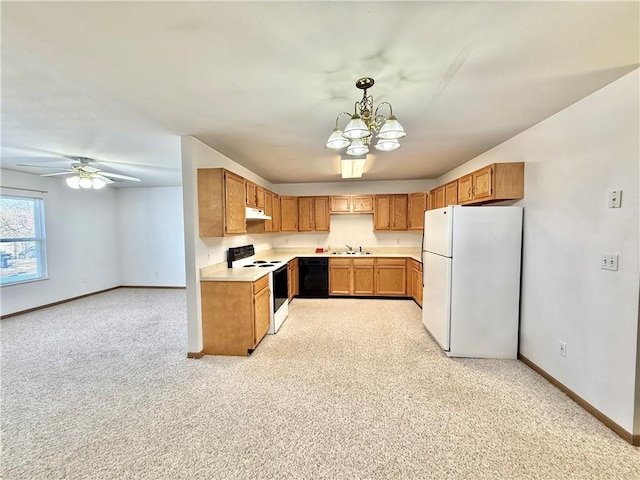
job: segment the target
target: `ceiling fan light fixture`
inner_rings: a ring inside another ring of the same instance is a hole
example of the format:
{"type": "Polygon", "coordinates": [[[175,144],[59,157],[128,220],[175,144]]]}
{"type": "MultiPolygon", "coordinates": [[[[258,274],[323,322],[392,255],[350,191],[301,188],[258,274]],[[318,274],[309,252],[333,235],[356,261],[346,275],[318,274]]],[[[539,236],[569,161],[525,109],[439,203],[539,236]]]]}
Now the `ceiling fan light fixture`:
{"type": "Polygon", "coordinates": [[[91,178],[85,177],[81,177],[83,178],[80,178],[78,183],[80,187],[85,189],[89,189],[93,187],[93,182],[91,178]]]}
{"type": "Polygon", "coordinates": [[[66,182],[69,187],[73,189],[78,189],[80,188],[79,184],[80,178],[77,176],[73,176],[66,179],[66,182]]]}
{"type": "Polygon", "coordinates": [[[396,139],[379,139],[374,148],[380,151],[392,151],[400,148],[400,142],[396,139]]]}
{"type": "Polygon", "coordinates": [[[106,182],[98,178],[94,178],[92,181],[93,185],[93,189],[98,190],[106,186],[106,182]]]}

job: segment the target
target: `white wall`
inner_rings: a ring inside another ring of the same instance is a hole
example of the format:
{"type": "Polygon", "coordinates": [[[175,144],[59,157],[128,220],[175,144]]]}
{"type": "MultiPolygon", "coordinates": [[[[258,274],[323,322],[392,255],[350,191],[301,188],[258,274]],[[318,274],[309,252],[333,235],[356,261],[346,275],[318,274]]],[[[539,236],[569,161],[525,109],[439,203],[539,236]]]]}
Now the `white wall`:
{"type": "MultiPolygon", "coordinates": [[[[34,175],[6,170],[2,170],[2,186],[41,190],[49,192],[42,195],[44,199],[47,259],[49,279],[1,287],[1,314],[5,315],[120,285],[120,280],[117,263],[117,228],[114,189],[106,188],[98,191],[72,190],[60,178],[47,178],[34,175]]],[[[29,192],[3,189],[4,194],[29,196],[29,192]]]]}
{"type": "Polygon", "coordinates": [[[639,266],[639,166],[640,160],[639,75],[637,70],[438,179],[440,185],[492,162],[525,161],[525,199],[517,203],[525,207],[521,313],[520,352],[629,432],[640,434],[640,405],[635,405],[635,413],[638,417],[634,430],[634,390],[637,383],[639,266]],[[619,253],[619,272],[600,270],[600,255],[606,252],[619,253]],[[623,189],[622,209],[607,209],[608,191],[623,189]],[[559,356],[559,341],[568,344],[566,358],[559,356]]]}
{"type": "Polygon", "coordinates": [[[185,286],[185,265],[182,187],[155,187],[153,188],[124,188],[116,190],[118,237],[118,259],[122,286],[185,286]]]}
{"type": "Polygon", "coordinates": [[[188,351],[193,353],[202,351],[201,305],[199,279],[199,269],[205,266],[226,261],[226,253],[229,247],[253,243],[258,251],[268,250],[273,247],[268,235],[241,235],[224,238],[212,238],[200,239],[198,229],[197,168],[225,168],[271,190],[272,185],[245,168],[234,162],[191,136],[185,136],[181,138],[184,215],[185,261],[186,271],[188,351]]]}

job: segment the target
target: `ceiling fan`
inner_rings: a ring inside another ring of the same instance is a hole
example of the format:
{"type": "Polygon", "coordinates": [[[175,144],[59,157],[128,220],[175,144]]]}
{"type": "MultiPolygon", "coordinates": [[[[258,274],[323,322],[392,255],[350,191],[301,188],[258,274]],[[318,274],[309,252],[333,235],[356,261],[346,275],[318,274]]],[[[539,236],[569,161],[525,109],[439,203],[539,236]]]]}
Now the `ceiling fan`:
{"type": "Polygon", "coordinates": [[[90,165],[97,164],[94,160],[84,157],[73,157],[72,160],[77,160],[70,164],[69,168],[53,167],[54,166],[27,164],[17,164],[20,166],[40,168],[46,168],[63,170],[59,172],[45,174],[41,174],[42,177],[61,176],[70,176],[65,180],[69,187],[76,189],[85,188],[101,189],[108,184],[112,184],[115,181],[126,181],[141,182],[140,178],[108,172],[102,170],[90,165]]]}

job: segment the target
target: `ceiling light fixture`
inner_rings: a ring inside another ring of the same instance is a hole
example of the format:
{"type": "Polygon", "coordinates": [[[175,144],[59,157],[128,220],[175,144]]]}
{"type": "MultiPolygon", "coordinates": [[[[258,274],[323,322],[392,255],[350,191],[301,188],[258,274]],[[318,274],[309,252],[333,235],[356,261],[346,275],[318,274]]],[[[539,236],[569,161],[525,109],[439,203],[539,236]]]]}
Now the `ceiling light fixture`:
{"type": "Polygon", "coordinates": [[[342,178],[358,178],[362,177],[362,176],[366,162],[366,154],[359,157],[342,155],[341,158],[341,172],[342,178]]]}
{"type": "Polygon", "coordinates": [[[324,147],[331,149],[340,149],[347,147],[346,154],[357,156],[368,153],[374,134],[377,139],[374,148],[381,151],[391,151],[400,147],[399,138],[406,136],[406,132],[393,114],[392,107],[389,102],[382,102],[374,109],[373,99],[371,95],[367,96],[367,90],[375,84],[374,79],[364,76],[356,81],[355,86],[363,91],[363,97],[361,101],[354,104],[354,114],[344,112],[338,115],[334,129],[324,147]],[[343,132],[338,126],[339,119],[345,115],[349,116],[350,120],[343,132]],[[388,105],[390,114],[387,118],[377,112],[383,105],[388,105]]]}
{"type": "Polygon", "coordinates": [[[103,188],[107,183],[97,175],[82,171],[77,175],[75,175],[66,179],[66,183],[70,188],[77,189],[83,188],[84,189],[88,189],[92,188],[97,190],[103,188]]]}

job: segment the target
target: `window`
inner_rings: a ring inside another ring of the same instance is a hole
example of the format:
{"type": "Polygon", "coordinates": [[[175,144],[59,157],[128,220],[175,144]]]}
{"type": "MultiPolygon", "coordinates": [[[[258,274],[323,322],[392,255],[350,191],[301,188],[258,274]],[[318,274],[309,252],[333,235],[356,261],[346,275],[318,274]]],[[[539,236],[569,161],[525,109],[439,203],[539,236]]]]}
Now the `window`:
{"type": "Polygon", "coordinates": [[[0,278],[2,286],[46,278],[45,238],[44,225],[44,211],[43,200],[39,198],[22,197],[2,195],[0,199],[0,278]]]}

